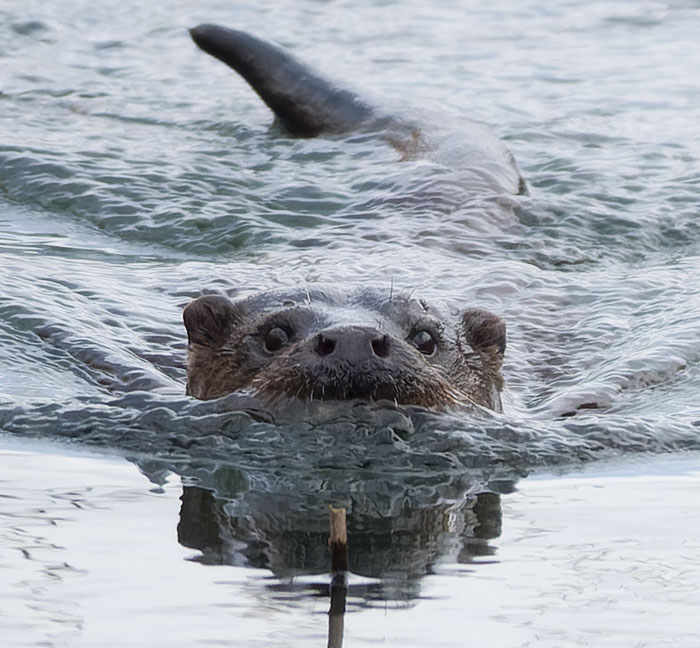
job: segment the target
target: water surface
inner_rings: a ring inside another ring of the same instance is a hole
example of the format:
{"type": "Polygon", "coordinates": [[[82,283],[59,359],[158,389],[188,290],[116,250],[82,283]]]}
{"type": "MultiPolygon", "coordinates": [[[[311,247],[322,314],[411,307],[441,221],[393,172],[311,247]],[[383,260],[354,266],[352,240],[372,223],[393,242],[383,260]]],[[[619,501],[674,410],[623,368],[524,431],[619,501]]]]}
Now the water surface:
{"type": "MultiPolygon", "coordinates": [[[[344,624],[344,645],[462,646],[467,637],[483,646],[696,646],[700,637],[696,622],[700,545],[691,532],[700,513],[695,495],[700,482],[700,462],[694,456],[646,463],[609,464],[565,477],[521,481],[518,491],[502,496],[502,531],[499,538],[481,542],[481,554],[467,551],[457,506],[445,517],[430,560],[430,572],[408,582],[351,578],[344,624]]],[[[153,486],[128,461],[68,452],[64,447],[13,444],[2,447],[3,490],[14,495],[4,503],[0,524],[3,614],[0,625],[13,646],[114,646],[124,646],[263,645],[326,646],[328,631],[327,575],[323,573],[285,574],[235,563],[202,565],[202,553],[182,545],[182,481],[172,473],[164,474],[162,486],[153,486]]],[[[416,570],[416,564],[402,564],[402,572],[416,570]]]]}
{"type": "MultiPolygon", "coordinates": [[[[414,645],[466,602],[460,593],[462,567],[440,572],[436,564],[499,555],[499,563],[475,570],[489,589],[469,597],[469,606],[515,606],[505,573],[518,576],[529,603],[479,634],[499,646],[579,641],[593,645],[697,645],[684,616],[697,601],[685,574],[692,574],[693,538],[685,502],[696,478],[672,458],[699,449],[697,393],[700,389],[699,206],[700,89],[696,82],[698,2],[482,3],[351,2],[162,3],[8,2],[0,10],[0,426],[3,444],[31,438],[60,445],[49,453],[42,444],[2,492],[23,511],[42,509],[65,483],[60,475],[70,444],[125,456],[164,491],[152,494],[129,465],[103,469],[117,481],[95,495],[115,529],[148,520],[139,548],[156,553],[163,572],[141,579],[145,557],[129,575],[65,578],[72,595],[38,586],[44,612],[11,626],[19,644],[99,645],[127,613],[135,613],[183,644],[237,640],[244,645],[324,641],[327,598],[267,587],[293,574],[324,572],[327,503],[347,505],[356,542],[356,572],[381,584],[364,586],[356,605],[380,620],[386,642],[412,643],[406,625],[429,617],[393,614],[395,607],[430,609],[431,624],[413,631],[414,645]],[[206,291],[245,296],[257,290],[319,283],[378,286],[420,295],[452,311],[478,306],[497,312],[509,324],[504,415],[449,415],[356,408],[328,424],[265,422],[241,412],[235,399],[200,404],[184,396],[185,335],[180,309],[206,291]],[[295,140],[281,132],[255,94],[227,68],[199,52],[186,29],[206,20],[244,29],[278,42],[331,76],[454,145],[452,157],[405,159],[379,139],[365,136],[295,140]],[[619,574],[566,548],[542,566],[544,548],[532,539],[526,559],[502,559],[519,527],[508,506],[535,506],[539,486],[524,475],[594,460],[631,461],[638,476],[594,486],[547,482],[569,536],[554,541],[584,547],[590,530],[574,525],[597,502],[612,526],[591,553],[629,559],[619,574]],[[470,119],[486,125],[513,151],[530,194],[517,198],[475,191],[469,173],[470,119]],[[188,533],[198,519],[182,526],[179,546],[174,530],[183,486],[189,511],[218,522],[212,537],[188,533]],[[641,508],[629,490],[648,496],[659,516],[629,536],[625,516],[641,508]],[[181,569],[198,582],[198,609],[171,584],[181,569]],[[247,614],[286,616],[299,609],[293,625],[240,625],[247,614]],[[666,456],[671,472],[659,486],[643,464],[666,456]],[[662,630],[639,621],[640,610],[675,620],[662,630]],[[598,611],[580,619],[563,601],[577,601],[598,611]],[[79,599],[96,609],[92,617],[59,602],[79,599]],[[641,573],[669,595],[663,600],[638,582],[641,573]],[[54,633],[55,618],[70,625],[69,639],[54,633]],[[226,608],[218,581],[235,583],[226,608]],[[137,584],[152,593],[138,603],[130,599],[137,584]],[[217,631],[233,617],[239,637],[217,631]],[[443,523],[460,527],[455,537],[442,535],[443,523]],[[662,523],[663,500],[674,513],[662,523]],[[666,562],[651,559],[663,545],[666,562]]],[[[18,607],[33,610],[33,586],[19,557],[30,541],[20,542],[4,563],[17,572],[18,607]]],[[[91,573],[120,564],[95,541],[73,567],[91,573]]],[[[102,468],[74,464],[78,487],[98,489],[102,468]]],[[[48,573],[67,574],[52,546],[76,546],[59,536],[48,540],[48,573]]],[[[90,515],[68,525],[77,536],[98,533],[103,521],[90,515]]],[[[382,634],[347,621],[357,645],[382,634]]],[[[17,455],[2,455],[3,473],[16,469],[17,455]]],[[[445,632],[444,646],[465,639],[445,632]]]]}

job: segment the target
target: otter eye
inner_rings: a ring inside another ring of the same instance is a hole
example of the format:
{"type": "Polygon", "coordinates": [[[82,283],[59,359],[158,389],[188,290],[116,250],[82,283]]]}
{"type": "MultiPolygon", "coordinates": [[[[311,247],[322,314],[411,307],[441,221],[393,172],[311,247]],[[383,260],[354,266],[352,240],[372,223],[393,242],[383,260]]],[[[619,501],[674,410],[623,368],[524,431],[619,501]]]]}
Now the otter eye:
{"type": "Polygon", "coordinates": [[[426,355],[432,355],[435,353],[437,346],[437,341],[429,331],[423,330],[416,333],[410,340],[413,345],[422,353],[426,355]]]}
{"type": "Polygon", "coordinates": [[[285,330],[279,327],[273,327],[266,335],[264,339],[264,345],[267,351],[271,352],[275,352],[281,349],[289,340],[289,336],[285,330]]]}

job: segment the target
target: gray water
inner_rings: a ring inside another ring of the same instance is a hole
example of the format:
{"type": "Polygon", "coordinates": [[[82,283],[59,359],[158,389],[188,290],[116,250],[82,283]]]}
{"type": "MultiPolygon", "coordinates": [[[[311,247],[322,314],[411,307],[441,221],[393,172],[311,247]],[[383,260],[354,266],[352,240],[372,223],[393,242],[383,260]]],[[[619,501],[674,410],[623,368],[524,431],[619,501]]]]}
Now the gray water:
{"type": "MultiPolygon", "coordinates": [[[[644,475],[644,462],[659,454],[699,450],[700,304],[696,280],[700,266],[699,184],[700,92],[699,2],[420,3],[260,2],[235,6],[211,2],[6,2],[0,8],[0,423],[3,443],[30,438],[126,456],[158,488],[177,475],[195,506],[217,520],[234,520],[213,549],[200,537],[180,540],[199,546],[204,563],[242,564],[252,574],[319,573],[325,565],[325,507],[329,503],[348,505],[356,545],[355,571],[382,583],[368,588],[363,601],[414,601],[440,552],[429,540],[455,506],[466,561],[497,540],[502,503],[529,471],[627,456],[644,475]],[[321,427],[305,423],[270,424],[242,413],[235,398],[201,404],[184,396],[185,335],[180,309],[205,291],[244,296],[257,290],[317,283],[378,286],[417,294],[453,310],[480,305],[499,314],[509,324],[504,415],[463,416],[358,408],[321,427]],[[371,136],[293,140],[278,129],[256,95],[228,69],[196,49],[186,29],[205,20],[244,29],[283,45],[328,75],[455,145],[453,158],[402,160],[395,150],[371,136]],[[470,191],[455,155],[469,161],[470,120],[487,125],[513,152],[530,194],[516,198],[470,191]],[[414,545],[395,530],[414,530],[414,545]]],[[[527,637],[494,645],[531,645],[535,632],[527,637]]]]}
{"type": "MultiPolygon", "coordinates": [[[[381,580],[353,575],[348,589],[343,633],[345,646],[483,646],[505,648],[528,646],[695,647],[699,643],[697,608],[700,603],[700,544],[697,537],[700,455],[675,457],[621,464],[607,463],[564,478],[525,479],[516,492],[502,497],[502,527],[498,539],[472,538],[461,516],[464,502],[457,501],[436,520],[441,524],[419,542],[408,533],[409,514],[393,528],[395,557],[407,559],[381,580]],[[404,574],[430,567],[414,589],[404,574]]],[[[232,545],[225,564],[182,542],[181,483],[173,473],[158,488],[149,485],[130,462],[66,451],[65,447],[13,444],[1,449],[2,487],[14,495],[4,501],[0,521],[0,596],[4,646],[104,647],[229,646],[325,646],[329,632],[327,575],[316,571],[283,575],[245,563],[245,544],[232,545]]],[[[291,527],[287,536],[300,538],[299,528],[291,527]]],[[[379,534],[374,551],[382,550],[379,534]]]]}

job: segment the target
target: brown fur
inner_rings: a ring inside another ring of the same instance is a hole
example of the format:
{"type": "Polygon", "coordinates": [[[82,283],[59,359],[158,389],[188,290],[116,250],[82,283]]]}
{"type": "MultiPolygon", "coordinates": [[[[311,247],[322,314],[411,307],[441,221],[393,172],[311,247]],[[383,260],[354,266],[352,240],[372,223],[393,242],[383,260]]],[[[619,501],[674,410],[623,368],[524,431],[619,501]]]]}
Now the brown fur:
{"type": "Polygon", "coordinates": [[[501,319],[485,310],[465,310],[454,324],[424,302],[399,296],[389,298],[369,289],[346,294],[317,289],[297,295],[279,292],[262,293],[235,303],[222,296],[203,296],[187,306],[183,315],[188,334],[188,393],[200,399],[209,399],[244,390],[270,404],[289,397],[305,400],[390,400],[399,404],[438,408],[475,404],[500,411],[500,393],[503,387],[501,368],[505,346],[505,325],[501,319]]]}

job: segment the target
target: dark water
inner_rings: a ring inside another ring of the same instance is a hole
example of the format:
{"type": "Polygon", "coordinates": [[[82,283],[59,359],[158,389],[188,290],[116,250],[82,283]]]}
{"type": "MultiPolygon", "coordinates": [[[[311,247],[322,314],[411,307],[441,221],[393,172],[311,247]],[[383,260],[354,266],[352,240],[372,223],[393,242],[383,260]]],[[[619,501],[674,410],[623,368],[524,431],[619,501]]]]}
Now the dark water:
{"type": "Polygon", "coordinates": [[[208,517],[219,537],[182,537],[211,561],[232,562],[223,540],[248,546],[240,563],[284,573],[324,571],[326,504],[348,505],[357,543],[357,571],[390,583],[378,601],[415,598],[436,554],[431,536],[456,506],[465,556],[473,557],[499,535],[500,501],[526,472],[596,460],[700,449],[700,299],[696,282],[700,269],[700,86],[697,81],[699,6],[698,2],[533,3],[422,3],[266,2],[236,6],[214,3],[20,3],[9,0],[0,7],[0,425],[3,439],[59,440],[126,455],[156,484],[177,473],[187,488],[183,508],[208,517]],[[479,305],[500,314],[508,323],[505,414],[467,416],[347,408],[328,424],[264,422],[241,412],[237,398],[201,404],[184,396],[185,336],[180,309],[204,291],[246,295],[257,290],[318,283],[358,286],[370,284],[423,296],[453,311],[479,305]],[[245,29],[280,43],[321,70],[390,109],[420,122],[439,145],[440,155],[402,161],[395,150],[372,136],[294,140],[276,128],[266,107],[232,72],[194,47],[186,29],[206,20],[245,29]],[[475,190],[472,120],[485,124],[513,151],[530,193],[517,198],[475,190]]]}

